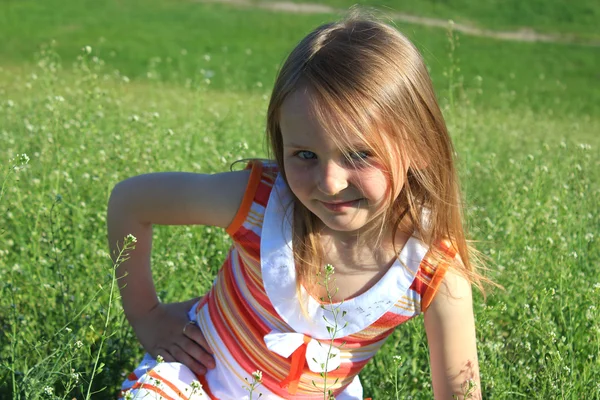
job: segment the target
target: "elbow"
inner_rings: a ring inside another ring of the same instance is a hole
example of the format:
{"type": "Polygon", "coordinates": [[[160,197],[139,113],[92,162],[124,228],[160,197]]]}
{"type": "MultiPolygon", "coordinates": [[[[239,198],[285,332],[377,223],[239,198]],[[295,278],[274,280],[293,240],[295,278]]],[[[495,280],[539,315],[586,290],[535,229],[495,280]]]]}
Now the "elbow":
{"type": "Polygon", "coordinates": [[[124,215],[133,216],[134,214],[132,205],[135,204],[135,190],[132,190],[131,180],[129,179],[120,182],[114,186],[109,197],[107,208],[107,220],[110,224],[110,220],[121,219],[124,215]]]}
{"type": "Polygon", "coordinates": [[[149,203],[152,203],[152,194],[149,188],[148,180],[144,176],[140,175],[135,177],[129,178],[116,184],[112,190],[108,201],[107,212],[107,221],[118,219],[127,219],[128,221],[145,225],[151,224],[151,220],[149,210],[149,203]]]}
{"type": "Polygon", "coordinates": [[[125,194],[127,187],[126,189],[125,181],[121,181],[114,186],[111,192],[109,197],[107,209],[109,215],[114,212],[119,208],[124,207],[124,201],[126,198],[125,194]]]}

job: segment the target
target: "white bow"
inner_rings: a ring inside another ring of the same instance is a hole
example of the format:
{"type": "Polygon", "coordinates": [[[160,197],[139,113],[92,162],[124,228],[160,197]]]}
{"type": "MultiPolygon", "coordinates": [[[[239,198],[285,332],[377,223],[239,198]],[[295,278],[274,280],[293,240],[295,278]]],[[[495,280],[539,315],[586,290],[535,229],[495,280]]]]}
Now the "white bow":
{"type": "MultiPolygon", "coordinates": [[[[326,372],[330,372],[338,368],[341,363],[340,350],[332,344],[324,344],[316,340],[311,338],[306,347],[306,361],[310,370],[317,373],[326,372]]],[[[289,358],[295,350],[304,344],[304,334],[292,332],[288,333],[273,331],[264,336],[264,342],[269,349],[285,358],[289,358]]]]}

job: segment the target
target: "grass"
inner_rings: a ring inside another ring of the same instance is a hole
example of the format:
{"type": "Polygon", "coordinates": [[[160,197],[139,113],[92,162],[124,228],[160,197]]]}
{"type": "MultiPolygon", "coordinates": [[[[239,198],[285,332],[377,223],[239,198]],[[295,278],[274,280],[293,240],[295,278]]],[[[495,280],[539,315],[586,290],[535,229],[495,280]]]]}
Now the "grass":
{"type": "MultiPolygon", "coordinates": [[[[434,18],[449,19],[486,29],[499,30],[509,30],[530,29],[540,32],[569,34],[582,39],[588,38],[598,40],[597,22],[600,17],[600,6],[594,0],[579,0],[574,2],[534,0],[530,0],[525,2],[517,0],[489,0],[485,1],[459,0],[452,1],[426,0],[417,1],[403,0],[362,0],[360,4],[385,10],[403,12],[408,14],[434,18]]],[[[293,0],[299,3],[325,3],[343,9],[353,6],[357,2],[350,0],[329,0],[324,2],[293,0]]]]}
{"type": "MultiPolygon", "coordinates": [[[[55,42],[55,49],[66,67],[74,62],[82,47],[88,45],[109,67],[130,78],[166,81],[184,85],[210,79],[212,87],[218,90],[249,91],[271,87],[278,66],[297,41],[312,28],[337,16],[324,14],[312,15],[277,14],[255,9],[233,8],[223,5],[181,1],[151,0],[143,2],[139,0],[95,2],[69,2],[67,7],[59,0],[0,3],[0,37],[5,38],[0,53],[3,64],[18,66],[33,62],[32,57],[43,43],[55,42]]],[[[483,38],[460,36],[460,45],[454,55],[458,60],[466,88],[482,88],[487,95],[477,98],[481,105],[490,109],[528,107],[565,114],[600,114],[600,88],[589,83],[597,80],[598,51],[594,48],[559,44],[501,42],[483,38]],[[475,81],[476,76],[483,77],[481,84],[475,81]]],[[[442,98],[447,85],[448,41],[444,29],[397,24],[422,51],[431,69],[432,78],[442,98]]]]}
{"type": "MultiPolygon", "coordinates": [[[[107,199],[113,184],[131,175],[159,170],[222,171],[239,158],[264,156],[264,113],[275,68],[291,45],[311,27],[328,16],[296,16],[232,9],[221,6],[151,0],[133,16],[138,2],[96,4],[92,14],[76,1],[58,10],[81,27],[59,36],[61,16],[47,12],[58,2],[4,2],[0,7],[11,7],[0,27],[8,45],[0,49],[0,158],[2,189],[0,208],[0,398],[86,398],[113,398],[124,375],[136,364],[142,353],[117,303],[110,296],[113,268],[107,253],[105,214],[107,199]],[[27,165],[10,160],[24,152],[31,158],[27,165]],[[39,46],[53,38],[59,43],[38,52],[39,46]],[[81,53],[84,45],[92,46],[91,54],[81,53]]],[[[509,43],[462,37],[452,63],[447,59],[448,41],[444,31],[410,28],[409,33],[425,51],[457,149],[468,206],[467,219],[473,237],[491,261],[489,276],[507,289],[490,291],[486,302],[477,294],[475,302],[483,391],[489,399],[537,398],[598,399],[600,368],[600,282],[596,271],[600,260],[598,241],[600,180],[598,89],[593,86],[595,50],[577,47],[509,43]]],[[[160,297],[167,302],[189,298],[207,290],[230,242],[222,231],[206,227],[159,227],[155,234],[153,269],[160,297]]],[[[431,399],[427,348],[420,318],[401,326],[361,375],[366,395],[381,399],[392,398],[399,385],[401,398],[431,399]]]]}

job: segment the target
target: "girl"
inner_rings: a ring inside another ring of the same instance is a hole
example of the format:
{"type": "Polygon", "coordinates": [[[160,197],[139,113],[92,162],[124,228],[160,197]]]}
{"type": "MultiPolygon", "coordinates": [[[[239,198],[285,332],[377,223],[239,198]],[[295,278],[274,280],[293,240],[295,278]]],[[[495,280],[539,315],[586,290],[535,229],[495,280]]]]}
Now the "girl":
{"type": "Polygon", "coordinates": [[[148,354],[123,384],[122,397],[240,399],[261,395],[263,399],[312,399],[334,396],[338,400],[364,398],[358,375],[396,326],[424,312],[435,399],[480,398],[471,284],[482,280],[471,263],[461,219],[460,200],[451,142],[423,60],[414,46],[392,27],[357,16],[322,26],[305,37],[290,54],[277,77],[268,109],[267,131],[274,162],[251,161],[246,170],[219,174],[163,173],[138,176],[117,184],[107,207],[109,239],[115,253],[119,240],[132,233],[138,243],[119,271],[124,311],[148,354]],[[198,301],[162,305],[157,298],[150,272],[152,224],[203,224],[225,228],[234,243],[209,293],[198,301]]]}

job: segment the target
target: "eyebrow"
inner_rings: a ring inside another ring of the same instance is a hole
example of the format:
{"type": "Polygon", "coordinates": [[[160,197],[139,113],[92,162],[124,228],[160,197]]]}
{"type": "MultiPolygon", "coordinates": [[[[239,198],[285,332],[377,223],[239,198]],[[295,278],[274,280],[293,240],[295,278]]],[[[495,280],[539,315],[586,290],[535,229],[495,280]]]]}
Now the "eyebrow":
{"type": "Polygon", "coordinates": [[[311,146],[302,145],[294,143],[289,143],[286,145],[284,145],[284,147],[289,148],[308,148],[311,146]]]}
{"type": "MultiPolygon", "coordinates": [[[[348,149],[351,151],[355,150],[358,151],[364,151],[372,149],[367,145],[361,142],[362,143],[357,143],[353,144],[353,149],[348,149]]],[[[312,147],[307,145],[302,145],[295,143],[289,143],[283,146],[284,148],[303,149],[309,149],[312,147]]]]}

